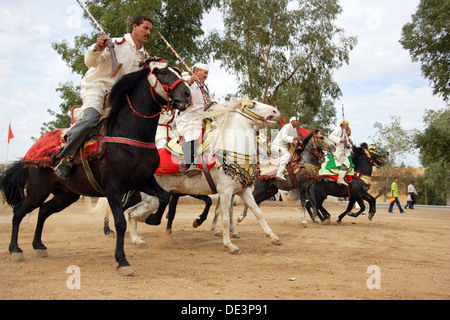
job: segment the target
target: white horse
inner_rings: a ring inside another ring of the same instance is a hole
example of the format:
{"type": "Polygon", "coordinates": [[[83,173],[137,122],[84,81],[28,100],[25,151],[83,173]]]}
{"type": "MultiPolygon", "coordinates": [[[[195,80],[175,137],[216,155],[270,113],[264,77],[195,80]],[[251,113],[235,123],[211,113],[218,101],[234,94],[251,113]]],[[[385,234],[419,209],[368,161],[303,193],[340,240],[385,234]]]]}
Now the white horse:
{"type": "MultiPolygon", "coordinates": [[[[265,233],[271,240],[272,244],[278,245],[282,243],[268,225],[253,197],[251,188],[254,178],[253,174],[257,168],[256,139],[254,125],[275,125],[273,118],[279,118],[280,114],[276,108],[256,101],[235,98],[224,106],[215,106],[212,112],[205,113],[205,117],[215,117],[217,125],[212,141],[209,147],[210,155],[216,155],[216,165],[209,170],[211,176],[220,199],[219,209],[222,215],[223,232],[223,243],[230,253],[240,253],[239,248],[230,241],[230,215],[232,208],[232,199],[235,194],[239,195],[245,203],[254,213],[265,233]]],[[[215,194],[206,180],[204,173],[190,178],[184,174],[155,174],[156,179],[162,188],[172,193],[183,193],[204,195],[209,194],[215,194]]],[[[155,205],[154,197],[141,193],[142,202],[126,210],[130,219],[130,233],[133,242],[138,243],[143,240],[137,234],[136,221],[144,221],[149,224],[158,225],[161,221],[162,215],[157,215],[153,213],[155,205]]]]}

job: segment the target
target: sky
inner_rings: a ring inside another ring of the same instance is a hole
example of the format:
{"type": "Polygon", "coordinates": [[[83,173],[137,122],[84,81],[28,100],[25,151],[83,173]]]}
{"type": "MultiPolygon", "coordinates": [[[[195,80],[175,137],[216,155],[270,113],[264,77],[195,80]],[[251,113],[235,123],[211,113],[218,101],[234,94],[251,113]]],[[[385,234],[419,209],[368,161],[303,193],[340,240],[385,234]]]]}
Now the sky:
{"type": "MultiPolygon", "coordinates": [[[[416,10],[419,0],[340,0],[343,12],[335,23],[344,28],[347,36],[357,36],[358,44],[350,54],[350,61],[333,74],[342,91],[342,97],[335,103],[338,119],[341,119],[341,106],[344,105],[346,120],[350,121],[353,141],[358,144],[364,142],[372,143],[376,130],[373,126],[376,121],[385,125],[392,123],[391,116],[400,116],[402,126],[406,129],[424,129],[423,117],[425,109],[437,110],[447,106],[442,99],[433,96],[429,81],[422,76],[419,64],[411,61],[408,51],[404,50],[399,42],[402,26],[411,20],[411,16],[416,10]]],[[[72,73],[50,45],[55,42],[61,42],[64,38],[72,44],[74,36],[94,30],[84,18],[76,0],[0,0],[0,6],[0,115],[0,163],[15,161],[21,159],[33,144],[31,137],[39,137],[42,123],[53,120],[47,109],[59,112],[60,97],[55,90],[62,82],[73,81],[76,85],[81,81],[81,77],[72,73]],[[14,137],[8,145],[8,127],[10,122],[14,137]]],[[[236,92],[238,84],[230,72],[220,67],[220,61],[209,62],[211,68],[207,83],[217,100],[224,100],[225,95],[236,92]]],[[[206,30],[214,29],[223,30],[222,19],[217,10],[205,15],[203,26],[206,30]]],[[[406,165],[416,167],[420,164],[414,152],[402,160],[406,165]]]]}

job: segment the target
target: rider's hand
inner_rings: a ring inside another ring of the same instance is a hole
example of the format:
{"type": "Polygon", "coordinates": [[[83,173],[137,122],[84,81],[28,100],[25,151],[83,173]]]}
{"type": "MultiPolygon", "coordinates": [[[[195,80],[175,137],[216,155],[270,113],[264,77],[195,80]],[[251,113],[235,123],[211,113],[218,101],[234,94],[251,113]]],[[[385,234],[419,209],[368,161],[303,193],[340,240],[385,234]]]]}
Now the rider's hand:
{"type": "Polygon", "coordinates": [[[98,52],[103,51],[106,47],[106,41],[110,39],[111,38],[107,35],[103,35],[97,38],[97,45],[95,50],[93,51],[98,52]]]}

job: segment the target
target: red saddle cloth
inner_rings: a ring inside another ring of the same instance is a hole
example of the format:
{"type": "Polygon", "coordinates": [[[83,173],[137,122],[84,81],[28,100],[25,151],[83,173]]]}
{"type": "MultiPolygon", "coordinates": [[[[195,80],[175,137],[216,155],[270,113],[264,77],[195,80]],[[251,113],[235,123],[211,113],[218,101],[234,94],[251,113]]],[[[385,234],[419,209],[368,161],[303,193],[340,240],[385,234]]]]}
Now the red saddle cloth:
{"type": "MultiPolygon", "coordinates": [[[[62,129],[56,129],[46,133],[37,140],[28,151],[22,160],[23,167],[49,167],[54,166],[55,162],[59,160],[58,151],[64,146],[65,141],[61,136],[62,129]]],[[[106,146],[105,142],[100,142],[97,138],[97,134],[90,139],[86,141],[84,145],[85,151],[84,157],[90,160],[101,157],[104,153],[106,146]]],[[[74,158],[74,163],[77,164],[81,163],[80,152],[78,150],[74,158]]],[[[99,125],[98,132],[104,131],[104,125],[99,125]]]]}
{"type": "MultiPolygon", "coordinates": [[[[160,159],[160,163],[158,168],[155,174],[168,174],[181,173],[186,172],[187,168],[184,162],[184,160],[171,154],[168,150],[164,148],[158,149],[160,159]]],[[[212,168],[216,162],[216,157],[210,157],[206,155],[205,158],[208,169],[212,168]]],[[[203,170],[203,166],[199,157],[197,157],[198,167],[203,170]]]]}

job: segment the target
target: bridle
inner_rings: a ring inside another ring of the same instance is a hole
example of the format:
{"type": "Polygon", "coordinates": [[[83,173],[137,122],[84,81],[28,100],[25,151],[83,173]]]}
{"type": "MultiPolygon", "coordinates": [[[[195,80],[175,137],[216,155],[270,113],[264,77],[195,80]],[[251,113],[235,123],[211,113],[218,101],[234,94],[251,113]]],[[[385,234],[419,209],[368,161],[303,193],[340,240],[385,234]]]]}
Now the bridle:
{"type": "Polygon", "coordinates": [[[325,132],[322,130],[320,130],[316,132],[318,133],[313,134],[313,135],[310,140],[313,147],[314,151],[309,150],[307,147],[308,146],[305,146],[305,150],[316,157],[320,159],[319,160],[324,156],[323,150],[318,148],[317,143],[317,139],[325,135],[325,132]]]}
{"type": "Polygon", "coordinates": [[[168,63],[165,60],[161,59],[157,61],[150,61],[146,63],[144,67],[149,68],[150,72],[148,77],[148,81],[150,86],[150,90],[153,100],[161,107],[161,111],[159,113],[149,116],[144,115],[135,110],[129,98],[128,94],[126,94],[126,98],[129,106],[133,113],[142,118],[149,119],[154,118],[158,116],[163,112],[168,111],[173,109],[171,104],[172,100],[171,94],[180,83],[185,82],[183,78],[179,77],[176,81],[169,85],[162,84],[157,78],[153,71],[156,69],[162,69],[169,68],[170,71],[176,73],[176,71],[170,68],[168,63]],[[160,104],[155,96],[155,93],[160,97],[166,101],[166,104],[160,104]]]}

